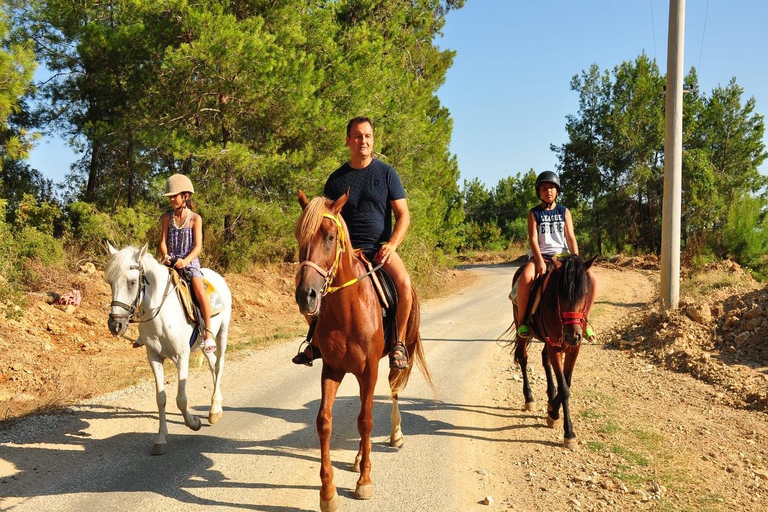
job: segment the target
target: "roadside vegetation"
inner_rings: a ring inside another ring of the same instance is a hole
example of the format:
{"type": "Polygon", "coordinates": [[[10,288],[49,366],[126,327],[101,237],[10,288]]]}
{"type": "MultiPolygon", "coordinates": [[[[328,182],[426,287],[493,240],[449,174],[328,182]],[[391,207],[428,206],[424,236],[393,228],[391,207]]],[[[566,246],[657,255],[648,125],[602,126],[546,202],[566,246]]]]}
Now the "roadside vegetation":
{"type": "MultiPolygon", "coordinates": [[[[196,185],[195,206],[205,220],[203,264],[223,272],[238,272],[297,259],[293,228],[298,213],[297,190],[319,195],[326,177],[345,159],[344,132],[347,119],[364,112],[375,120],[378,156],[400,172],[408,193],[413,222],[401,251],[421,290],[438,289],[444,269],[473,254],[496,253],[513,260],[526,251],[526,213],[537,201],[533,188],[538,169],[509,169],[509,176],[489,189],[476,179],[459,184],[458,162],[449,150],[453,119],[436,95],[455,54],[432,44],[450,10],[462,8],[463,0],[405,2],[292,0],[284,2],[147,2],[143,0],[84,4],[65,1],[1,0],[0,5],[0,62],[7,84],[0,88],[0,275],[7,285],[0,287],[0,301],[8,315],[19,314],[24,292],[42,291],[60,270],[75,270],[81,261],[104,262],[103,243],[157,246],[160,213],[169,207],[160,194],[167,175],[187,173],[196,185]],[[31,168],[25,159],[40,133],[58,133],[81,152],[64,183],[51,183],[44,170],[31,168]],[[44,79],[33,80],[34,70],[44,65],[44,79]]],[[[579,109],[564,119],[569,140],[555,147],[563,189],[560,201],[571,209],[582,253],[609,258],[616,254],[660,254],[663,189],[664,79],[655,61],[643,54],[605,71],[593,66],[574,75],[570,86],[579,99],[579,109]]],[[[685,263],[696,268],[728,257],[761,278],[766,272],[766,178],[757,170],[766,158],[764,118],[755,112],[756,98],[748,97],[735,79],[710,91],[700,91],[695,68],[686,76],[684,135],[682,239],[685,263]]]]}

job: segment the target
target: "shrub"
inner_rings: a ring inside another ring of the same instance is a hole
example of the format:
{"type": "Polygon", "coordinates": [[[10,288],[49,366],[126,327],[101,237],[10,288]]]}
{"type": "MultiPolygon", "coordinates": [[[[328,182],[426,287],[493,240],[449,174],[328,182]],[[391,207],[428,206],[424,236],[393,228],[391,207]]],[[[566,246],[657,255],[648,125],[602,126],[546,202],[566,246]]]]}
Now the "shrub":
{"type": "Polygon", "coordinates": [[[51,235],[40,231],[33,227],[24,227],[16,236],[17,255],[20,260],[25,260],[29,259],[36,260],[45,265],[62,265],[65,260],[65,255],[62,243],[51,235]]]}
{"type": "Polygon", "coordinates": [[[724,256],[731,258],[743,266],[757,269],[761,264],[762,257],[768,246],[768,232],[765,220],[762,216],[761,209],[764,203],[759,199],[747,196],[733,203],[729,209],[727,220],[723,230],[723,243],[725,252],[724,256]]]}

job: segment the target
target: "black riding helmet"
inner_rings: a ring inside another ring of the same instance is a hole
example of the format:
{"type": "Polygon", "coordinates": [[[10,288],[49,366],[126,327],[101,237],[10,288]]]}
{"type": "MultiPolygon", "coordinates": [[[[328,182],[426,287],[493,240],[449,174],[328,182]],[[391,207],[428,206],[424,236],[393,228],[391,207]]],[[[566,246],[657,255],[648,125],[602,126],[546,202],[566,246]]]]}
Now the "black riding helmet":
{"type": "Polygon", "coordinates": [[[559,196],[561,190],[561,186],[560,181],[556,173],[552,171],[544,171],[537,176],[535,187],[537,196],[541,201],[541,197],[539,195],[539,188],[540,184],[547,182],[553,184],[556,188],[559,196]]]}

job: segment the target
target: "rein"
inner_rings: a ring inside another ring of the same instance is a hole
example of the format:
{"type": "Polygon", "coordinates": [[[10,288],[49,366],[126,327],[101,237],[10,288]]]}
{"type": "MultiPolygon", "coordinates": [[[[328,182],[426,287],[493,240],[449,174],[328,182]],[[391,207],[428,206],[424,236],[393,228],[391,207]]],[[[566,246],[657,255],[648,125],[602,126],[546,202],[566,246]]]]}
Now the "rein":
{"type": "Polygon", "coordinates": [[[113,300],[110,304],[111,307],[117,306],[128,311],[124,314],[120,314],[110,313],[109,317],[115,319],[122,319],[127,318],[129,323],[144,323],[152,320],[157,317],[167,298],[175,289],[175,285],[168,290],[171,279],[169,272],[166,288],[167,292],[164,295],[158,307],[154,308],[149,308],[150,311],[154,309],[154,314],[150,317],[143,320],[139,318],[141,314],[139,310],[146,287],[149,284],[144,267],[140,263],[133,265],[128,270],[139,270],[139,279],[141,286],[133,302],[129,305],[121,301],[113,300]]]}
{"type": "Polygon", "coordinates": [[[337,225],[337,234],[334,261],[330,269],[324,270],[318,265],[311,261],[307,260],[302,261],[299,268],[299,273],[305,265],[315,270],[325,279],[321,293],[321,297],[335,292],[352,285],[369,276],[382,267],[383,263],[380,264],[364,274],[356,277],[338,286],[330,286],[331,282],[334,280],[339,268],[341,256],[346,250],[346,237],[341,223],[337,216],[330,213],[324,213],[322,217],[330,219],[337,225]]]}

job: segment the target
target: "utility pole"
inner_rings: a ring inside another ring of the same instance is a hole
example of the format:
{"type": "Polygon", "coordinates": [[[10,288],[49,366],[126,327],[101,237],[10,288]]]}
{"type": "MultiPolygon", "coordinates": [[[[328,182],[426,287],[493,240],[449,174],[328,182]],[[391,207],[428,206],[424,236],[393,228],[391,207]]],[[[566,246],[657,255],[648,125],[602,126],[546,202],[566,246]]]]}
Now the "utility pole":
{"type": "Polygon", "coordinates": [[[660,300],[662,310],[676,309],[679,303],[681,208],[682,156],[684,32],[685,0],[670,0],[668,39],[665,111],[665,170],[662,228],[660,300]]]}

